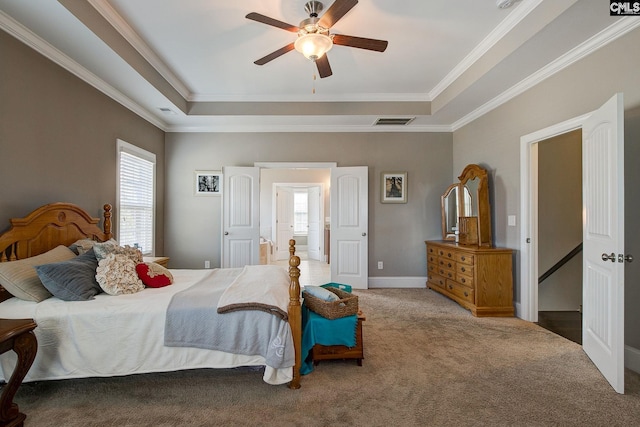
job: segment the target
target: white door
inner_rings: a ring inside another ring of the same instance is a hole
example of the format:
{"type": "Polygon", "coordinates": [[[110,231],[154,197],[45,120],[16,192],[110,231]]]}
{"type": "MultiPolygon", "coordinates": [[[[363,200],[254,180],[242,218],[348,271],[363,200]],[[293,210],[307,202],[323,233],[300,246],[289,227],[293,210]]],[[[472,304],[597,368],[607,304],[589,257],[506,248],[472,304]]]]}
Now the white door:
{"type": "Polygon", "coordinates": [[[330,251],[331,281],[350,285],[354,288],[367,289],[368,283],[368,167],[339,167],[331,169],[331,215],[330,251]]]}
{"type": "Polygon", "coordinates": [[[293,187],[278,186],[276,190],[276,260],[284,260],[289,258],[289,240],[293,238],[294,230],[294,202],[293,187]]]}
{"type": "Polygon", "coordinates": [[[583,349],[618,393],[624,393],[624,201],[624,164],[623,101],[622,94],[618,94],[591,115],[583,125],[583,276],[583,349]]]}
{"type": "Polygon", "coordinates": [[[322,227],[321,200],[322,194],[320,186],[308,187],[308,258],[311,260],[321,261],[320,235],[322,227]]]}
{"type": "Polygon", "coordinates": [[[259,179],[260,169],[256,167],[224,167],[223,172],[224,177],[223,196],[223,221],[222,268],[234,268],[248,265],[259,264],[259,239],[260,235],[259,222],[259,179]]]}

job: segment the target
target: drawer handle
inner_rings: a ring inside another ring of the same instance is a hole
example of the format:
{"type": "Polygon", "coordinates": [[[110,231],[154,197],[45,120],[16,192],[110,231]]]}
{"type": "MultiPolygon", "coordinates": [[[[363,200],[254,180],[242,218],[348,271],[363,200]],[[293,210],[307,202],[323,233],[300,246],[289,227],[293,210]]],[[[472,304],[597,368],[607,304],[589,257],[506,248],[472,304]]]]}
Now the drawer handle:
{"type": "Polygon", "coordinates": [[[464,283],[466,283],[466,279],[462,278],[461,277],[461,282],[464,283]]]}
{"type": "Polygon", "coordinates": [[[464,257],[463,255],[461,258],[462,261],[465,261],[466,259],[465,255],[464,257]]]}
{"type": "Polygon", "coordinates": [[[465,272],[466,270],[463,266],[461,269],[462,272],[465,272]]]}
{"type": "Polygon", "coordinates": [[[451,255],[453,254],[449,253],[446,255],[450,258],[453,256],[451,255]]]}
{"type": "Polygon", "coordinates": [[[469,295],[467,291],[465,291],[464,294],[465,297],[468,297],[469,295]]]}
{"type": "Polygon", "coordinates": [[[451,278],[454,276],[450,273],[448,273],[448,277],[451,278]]]}
{"type": "Polygon", "coordinates": [[[444,282],[440,279],[439,281],[440,285],[444,285],[444,282]]]}
{"type": "Polygon", "coordinates": [[[449,289],[452,290],[453,288],[453,286],[451,285],[449,285],[449,289]]]}
{"type": "Polygon", "coordinates": [[[452,264],[450,263],[447,264],[449,268],[452,268],[452,264]]]}

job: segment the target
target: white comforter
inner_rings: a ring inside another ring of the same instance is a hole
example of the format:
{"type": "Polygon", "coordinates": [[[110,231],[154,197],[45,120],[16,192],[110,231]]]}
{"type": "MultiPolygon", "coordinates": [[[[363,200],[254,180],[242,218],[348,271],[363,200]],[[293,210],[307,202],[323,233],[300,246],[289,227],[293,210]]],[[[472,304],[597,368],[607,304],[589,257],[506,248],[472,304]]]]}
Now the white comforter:
{"type": "MultiPolygon", "coordinates": [[[[266,361],[260,356],[237,355],[205,349],[164,346],[164,331],[166,310],[173,294],[187,288],[202,278],[209,270],[171,270],[174,277],[174,285],[156,289],[149,288],[136,294],[115,296],[100,293],[93,301],[67,302],[53,298],[37,303],[12,298],[0,304],[0,318],[33,318],[39,326],[34,330],[38,343],[38,351],[34,362],[24,381],[129,375],[137,373],[161,372],[200,368],[225,368],[243,366],[264,366],[266,361]]],[[[265,366],[264,381],[270,384],[283,384],[292,380],[293,368],[275,369],[265,366]]],[[[0,356],[0,374],[7,381],[13,371],[16,359],[15,353],[7,352],[0,356]]]]}

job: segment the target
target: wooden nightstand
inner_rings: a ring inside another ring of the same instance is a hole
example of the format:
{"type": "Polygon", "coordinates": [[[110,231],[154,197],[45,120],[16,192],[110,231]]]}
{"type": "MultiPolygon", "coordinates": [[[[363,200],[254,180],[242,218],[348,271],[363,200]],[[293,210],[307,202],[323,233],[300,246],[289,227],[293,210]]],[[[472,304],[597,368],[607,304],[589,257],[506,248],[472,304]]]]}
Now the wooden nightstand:
{"type": "Polygon", "coordinates": [[[169,257],[160,256],[158,257],[143,257],[143,261],[146,262],[154,262],[166,268],[168,268],[169,257]]]}
{"type": "Polygon", "coordinates": [[[31,366],[36,355],[37,349],[37,341],[33,332],[37,325],[32,319],[0,319],[0,354],[10,350],[12,350],[17,354],[18,358],[14,371],[8,382],[2,389],[2,393],[0,397],[0,425],[5,426],[22,426],[26,416],[24,413],[20,413],[17,405],[13,403],[13,399],[21,383],[31,366]]]}
{"type": "Polygon", "coordinates": [[[351,348],[342,345],[324,346],[317,344],[312,348],[312,358],[314,365],[318,365],[319,361],[323,360],[348,359],[356,359],[358,366],[362,366],[362,360],[364,359],[363,346],[362,323],[367,318],[359,311],[356,332],[356,346],[351,348]]]}

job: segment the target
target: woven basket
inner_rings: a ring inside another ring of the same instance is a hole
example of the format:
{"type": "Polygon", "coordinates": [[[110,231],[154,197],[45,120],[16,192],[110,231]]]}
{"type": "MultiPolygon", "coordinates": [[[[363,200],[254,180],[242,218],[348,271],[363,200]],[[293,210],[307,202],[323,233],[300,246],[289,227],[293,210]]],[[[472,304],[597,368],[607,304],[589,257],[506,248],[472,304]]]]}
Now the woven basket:
{"type": "Polygon", "coordinates": [[[340,299],[336,301],[325,301],[306,292],[303,292],[304,300],[304,304],[312,311],[328,319],[335,319],[357,314],[358,310],[358,297],[352,294],[336,288],[328,287],[326,289],[337,295],[340,299]]]}

